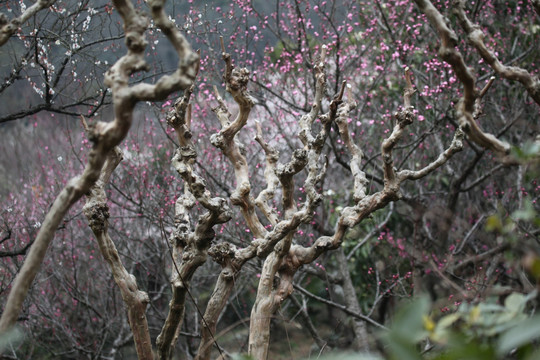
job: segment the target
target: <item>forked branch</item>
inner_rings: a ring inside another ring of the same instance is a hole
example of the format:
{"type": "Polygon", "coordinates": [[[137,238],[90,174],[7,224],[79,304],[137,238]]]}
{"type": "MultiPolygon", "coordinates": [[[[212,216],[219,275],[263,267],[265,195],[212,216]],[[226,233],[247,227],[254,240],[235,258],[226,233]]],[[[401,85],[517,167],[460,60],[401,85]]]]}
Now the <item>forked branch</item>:
{"type": "Polygon", "coordinates": [[[155,22],[173,43],[180,58],[178,70],[171,75],[162,77],[156,84],[141,84],[129,86],[130,76],[136,72],[147,69],[144,53],[147,42],[144,34],[148,25],[147,17],[135,9],[130,0],[113,0],[113,4],[124,21],[125,43],[128,49],[127,54],[120,58],[105,74],[105,84],[112,89],[115,115],[114,121],[108,123],[98,122],[90,126],[88,137],[94,144],[88,156],[88,162],[81,176],[71,179],[55,200],[43,223],[24,263],[15,280],[0,321],[0,334],[14,325],[21,310],[24,299],[42,263],[56,230],[70,207],[91,189],[98,179],[109,152],[125,138],[132,123],[133,109],[139,100],[162,100],[173,92],[190,86],[196,74],[198,66],[198,55],[191,48],[179,31],[163,13],[164,0],[153,0],[149,2],[155,22]]]}
{"type": "Polygon", "coordinates": [[[175,207],[175,228],[170,238],[170,246],[172,250],[173,272],[171,278],[172,292],[173,292],[168,314],[161,332],[157,339],[158,355],[160,359],[169,359],[172,349],[176,344],[184,317],[186,296],[189,292],[191,278],[197,269],[206,262],[209,248],[215,236],[213,226],[229,221],[232,215],[225,199],[218,197],[212,198],[210,193],[206,188],[205,180],[195,173],[193,168],[197,155],[195,147],[191,139],[191,108],[189,101],[193,89],[193,85],[175,105],[167,117],[168,122],[175,130],[181,146],[176,152],[172,160],[172,164],[184,181],[184,194],[178,198],[175,207]],[[199,217],[195,230],[191,231],[189,212],[196,202],[200,203],[208,211],[199,217]]]}

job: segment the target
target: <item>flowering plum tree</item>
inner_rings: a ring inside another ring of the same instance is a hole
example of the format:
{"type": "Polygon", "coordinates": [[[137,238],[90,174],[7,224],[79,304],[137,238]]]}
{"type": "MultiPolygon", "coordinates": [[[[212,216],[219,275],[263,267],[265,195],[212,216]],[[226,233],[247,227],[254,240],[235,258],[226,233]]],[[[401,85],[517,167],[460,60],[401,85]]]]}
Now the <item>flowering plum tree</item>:
{"type": "MultiPolygon", "coordinates": [[[[317,353],[336,347],[375,352],[373,329],[385,329],[398,299],[429,292],[440,312],[454,311],[461,302],[472,302],[514,291],[531,292],[534,288],[519,259],[538,254],[538,231],[534,224],[539,188],[537,181],[539,93],[538,62],[538,1],[342,1],[307,0],[214,2],[211,6],[190,1],[168,4],[161,0],[96,2],[39,1],[29,7],[22,1],[7,1],[5,14],[0,17],[0,55],[4,59],[1,118],[7,139],[1,146],[14,156],[3,160],[0,288],[2,311],[0,334],[7,336],[16,323],[38,342],[14,341],[3,350],[15,357],[129,357],[133,347],[140,359],[228,357],[231,352],[246,352],[256,359],[275,358],[268,354],[283,351],[274,334],[297,323],[311,338],[317,353]]],[[[313,350],[308,347],[297,351],[304,356],[313,350]]]]}

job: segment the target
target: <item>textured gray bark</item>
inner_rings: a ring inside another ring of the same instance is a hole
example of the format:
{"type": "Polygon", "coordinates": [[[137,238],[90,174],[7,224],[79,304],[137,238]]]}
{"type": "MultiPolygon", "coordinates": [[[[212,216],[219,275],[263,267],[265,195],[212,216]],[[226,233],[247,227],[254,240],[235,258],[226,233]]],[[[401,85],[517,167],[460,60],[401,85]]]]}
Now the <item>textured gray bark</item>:
{"type": "Polygon", "coordinates": [[[162,100],[175,91],[187,88],[191,85],[197,72],[199,56],[191,49],[189,44],[163,10],[164,0],[149,0],[154,22],[160,28],[177,51],[180,59],[179,67],[176,72],[162,77],[154,84],[140,83],[129,87],[131,74],[148,68],[144,54],[147,43],[144,35],[150,20],[137,11],[130,0],[113,0],[114,6],[124,21],[127,54],[122,57],[106,72],[104,83],[112,90],[113,96],[115,120],[108,123],[98,122],[89,129],[88,138],[95,144],[88,155],[88,162],[82,175],[71,180],[56,198],[43,223],[24,263],[15,280],[0,320],[0,333],[9,330],[16,322],[29,289],[43,262],[47,250],[54,237],[55,232],[70,207],[91,189],[98,179],[109,152],[125,138],[131,126],[134,108],[138,101],[153,101],[162,100]]]}
{"type": "Polygon", "coordinates": [[[108,233],[108,224],[109,210],[105,188],[109,181],[111,175],[122,159],[122,151],[116,146],[109,154],[102,170],[100,178],[91,189],[83,211],[96,238],[102,255],[110,268],[114,279],[119,288],[128,313],[128,319],[133,335],[133,339],[137,353],[139,359],[149,360],[153,359],[152,345],[145,312],[150,299],[146,293],[139,290],[134,276],[127,271],[123,265],[115,245],[108,233]]]}

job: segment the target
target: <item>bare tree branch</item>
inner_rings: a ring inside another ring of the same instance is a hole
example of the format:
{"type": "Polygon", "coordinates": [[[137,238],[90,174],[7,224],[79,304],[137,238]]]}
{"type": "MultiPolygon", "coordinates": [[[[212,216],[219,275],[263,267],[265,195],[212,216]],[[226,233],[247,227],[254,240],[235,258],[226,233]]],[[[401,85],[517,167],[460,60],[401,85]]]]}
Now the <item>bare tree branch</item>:
{"type": "Polygon", "coordinates": [[[536,103],[540,106],[540,80],[538,75],[534,75],[522,68],[513,66],[506,66],[502,64],[493,51],[488,49],[484,42],[484,37],[486,36],[479,26],[470,21],[465,12],[465,1],[461,0],[454,0],[454,12],[457,16],[461,26],[467,34],[468,40],[477,50],[481,56],[493,69],[496,73],[506,79],[518,81],[522,84],[536,103]]]}
{"type": "Polygon", "coordinates": [[[0,333],[5,332],[14,325],[21,310],[24,299],[41,265],[58,226],[71,206],[90,190],[98,179],[109,152],[124,139],[131,125],[134,107],[139,100],[162,100],[171,93],[189,86],[197,72],[198,62],[198,55],[192,51],[187,41],[179,41],[183,38],[178,29],[170,27],[171,21],[166,18],[162,9],[165,0],[154,0],[150,2],[156,23],[173,42],[180,57],[180,68],[172,75],[163,77],[154,85],[142,85],[129,86],[129,78],[133,73],[148,68],[143,55],[147,43],[144,36],[148,23],[148,19],[136,11],[131,2],[126,0],[114,0],[113,4],[124,20],[125,40],[128,52],[113,65],[105,75],[105,84],[112,89],[115,115],[115,120],[109,123],[98,122],[89,129],[89,139],[95,144],[88,156],[88,162],[81,176],[71,179],[55,200],[46,217],[23,265],[16,278],[0,320],[0,333]]]}
{"type": "Polygon", "coordinates": [[[129,273],[123,265],[115,245],[110,236],[108,230],[109,207],[107,203],[107,196],[105,192],[105,187],[108,183],[114,169],[119,165],[123,156],[121,150],[116,146],[108,154],[99,179],[91,188],[83,211],[96,238],[101,252],[104,258],[109,265],[114,278],[119,288],[128,312],[128,319],[132,332],[138,358],[148,360],[153,359],[152,347],[145,310],[150,300],[147,293],[138,289],[135,276],[129,273]]]}
{"type": "Polygon", "coordinates": [[[470,68],[467,67],[461,54],[457,49],[457,37],[453,30],[450,29],[441,14],[433,5],[429,0],[414,0],[419,8],[427,17],[430,22],[436,29],[441,39],[441,45],[439,51],[439,56],[446,62],[451,65],[457,77],[464,86],[462,97],[455,107],[457,119],[461,127],[470,139],[481,146],[492,150],[500,154],[504,155],[508,153],[510,149],[509,144],[501,141],[491,134],[482,131],[474,119],[475,105],[478,94],[475,85],[476,80],[470,68]]]}
{"type": "Polygon", "coordinates": [[[213,109],[217,116],[222,126],[222,130],[218,133],[211,136],[210,140],[214,146],[220,149],[233,165],[235,173],[237,186],[230,198],[232,203],[240,208],[250,230],[255,237],[259,238],[264,236],[267,232],[256,215],[253,196],[250,194],[251,188],[249,177],[249,171],[246,158],[242,153],[240,146],[235,140],[236,135],[246,123],[249,115],[254,104],[253,100],[247,92],[247,86],[249,71],[247,68],[237,69],[232,64],[230,55],[223,50],[222,56],[226,64],[226,68],[224,78],[226,86],[226,90],[232,95],[239,108],[239,113],[234,121],[229,121],[230,114],[226,106],[216,88],[214,88],[219,106],[213,109]]]}
{"type": "Polygon", "coordinates": [[[28,8],[18,17],[8,20],[6,14],[0,13],[0,46],[4,45],[9,39],[13,34],[19,30],[20,26],[42,9],[49,7],[54,4],[57,0],[37,0],[33,5],[28,8]]]}
{"type": "Polygon", "coordinates": [[[314,299],[318,301],[339,309],[347,314],[356,318],[362,320],[375,326],[382,329],[387,329],[385,326],[364,315],[352,311],[345,306],[334,302],[330,300],[325,299],[310,292],[300,286],[295,284],[294,288],[303,294],[314,299]]]}
{"type": "MultiPolygon", "coordinates": [[[[206,262],[208,250],[215,234],[212,228],[214,225],[227,222],[231,217],[231,213],[225,199],[217,197],[212,198],[203,179],[192,170],[197,156],[194,145],[191,139],[191,108],[189,104],[189,99],[194,88],[193,84],[180,100],[176,102],[175,107],[167,117],[169,123],[175,130],[181,146],[176,152],[172,160],[173,165],[184,181],[184,195],[178,198],[175,207],[175,222],[176,228],[171,236],[170,240],[173,251],[172,256],[174,270],[171,279],[173,293],[168,314],[161,332],[157,339],[158,355],[160,359],[169,359],[171,350],[175,345],[179,335],[184,316],[186,295],[189,291],[190,281],[196,269],[206,262]],[[196,201],[209,211],[200,216],[194,230],[190,231],[190,222],[189,210],[194,206],[196,201]]],[[[213,336],[215,329],[208,335],[213,336]]]]}

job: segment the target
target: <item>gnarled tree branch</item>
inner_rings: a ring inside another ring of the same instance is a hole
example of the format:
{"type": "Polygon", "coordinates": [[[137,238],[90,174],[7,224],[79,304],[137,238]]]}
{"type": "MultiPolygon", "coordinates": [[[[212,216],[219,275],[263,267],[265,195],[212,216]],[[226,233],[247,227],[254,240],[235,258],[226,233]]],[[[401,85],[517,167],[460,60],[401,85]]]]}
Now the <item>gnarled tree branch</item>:
{"type": "Polygon", "coordinates": [[[540,78],[536,75],[534,75],[522,68],[514,66],[507,66],[503,65],[493,51],[488,49],[484,42],[485,35],[480,26],[471,22],[465,12],[465,1],[461,0],[454,0],[454,12],[457,16],[460,24],[466,33],[469,42],[474,46],[481,56],[492,68],[496,73],[506,79],[518,81],[523,85],[533,100],[540,106],[540,78]]]}
{"type": "Polygon", "coordinates": [[[19,16],[8,21],[6,14],[0,13],[0,46],[4,45],[9,39],[13,34],[19,30],[20,26],[42,9],[49,7],[54,4],[57,0],[37,0],[33,5],[28,8],[19,16]]]}
{"type": "Polygon", "coordinates": [[[427,17],[438,33],[441,40],[441,44],[439,50],[439,56],[445,61],[452,66],[456,76],[463,85],[463,95],[455,107],[456,115],[460,126],[470,139],[479,145],[503,155],[507,154],[510,149],[509,144],[498,139],[491,134],[482,131],[474,119],[475,103],[478,97],[478,93],[475,85],[476,79],[470,68],[468,68],[461,54],[457,49],[457,37],[454,31],[449,28],[442,15],[433,5],[429,0],[415,0],[418,7],[427,17]]]}
{"type": "Polygon", "coordinates": [[[194,273],[206,260],[211,241],[215,237],[215,233],[212,229],[214,225],[226,222],[232,217],[228,206],[223,198],[212,198],[203,179],[192,170],[197,156],[190,132],[191,114],[189,99],[193,90],[193,85],[184,95],[181,100],[176,102],[175,106],[167,116],[168,122],[175,130],[181,146],[176,152],[172,160],[173,165],[184,181],[184,195],[178,198],[175,208],[175,220],[176,228],[171,236],[170,241],[172,247],[173,273],[171,279],[173,293],[169,308],[169,312],[162,330],[157,339],[158,355],[160,359],[168,359],[179,335],[184,316],[186,295],[189,291],[190,281],[194,273]],[[190,231],[190,223],[189,210],[195,205],[195,201],[199,202],[208,212],[200,216],[194,231],[190,231]]]}
{"type": "MultiPolygon", "coordinates": [[[[129,86],[129,78],[133,73],[148,68],[143,55],[147,43],[144,36],[148,23],[147,17],[136,11],[132,3],[126,0],[113,0],[114,5],[124,21],[125,41],[128,50],[127,54],[120,58],[105,74],[105,84],[112,89],[115,117],[111,123],[98,122],[90,128],[88,137],[94,144],[88,156],[88,162],[81,176],[71,179],[55,200],[46,217],[23,265],[15,280],[0,321],[0,333],[5,332],[14,325],[21,310],[24,299],[42,263],[48,248],[60,223],[71,206],[90,190],[98,179],[109,152],[125,138],[132,122],[133,110],[139,100],[162,100],[175,91],[183,89],[190,85],[197,71],[198,63],[198,55],[192,51],[187,41],[178,41],[183,37],[175,27],[170,28],[171,34],[166,34],[180,45],[176,49],[180,57],[180,67],[174,74],[161,78],[155,85],[129,86]]],[[[167,27],[161,22],[170,23],[162,11],[164,0],[151,0],[150,5],[154,12],[159,13],[155,19],[157,26],[167,27]]]]}
{"type": "Polygon", "coordinates": [[[111,175],[122,159],[122,152],[117,146],[108,154],[99,179],[89,192],[86,205],[84,206],[83,211],[96,238],[102,255],[110,268],[114,279],[119,288],[128,313],[128,319],[133,335],[136,350],[139,359],[153,360],[152,346],[145,311],[150,300],[147,293],[138,289],[135,276],[129,273],[123,265],[115,245],[109,235],[108,230],[109,207],[107,203],[107,196],[105,192],[105,187],[108,183],[111,175]]]}

